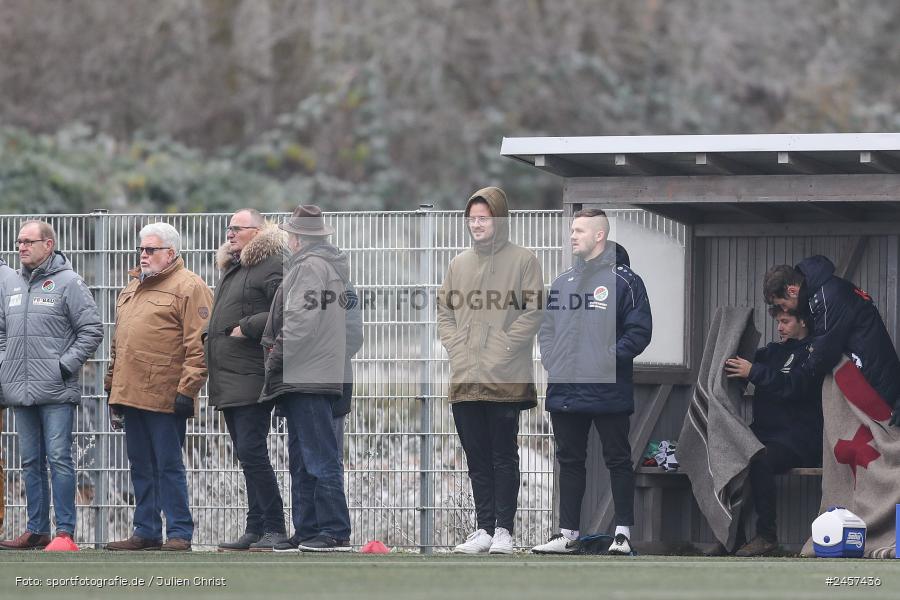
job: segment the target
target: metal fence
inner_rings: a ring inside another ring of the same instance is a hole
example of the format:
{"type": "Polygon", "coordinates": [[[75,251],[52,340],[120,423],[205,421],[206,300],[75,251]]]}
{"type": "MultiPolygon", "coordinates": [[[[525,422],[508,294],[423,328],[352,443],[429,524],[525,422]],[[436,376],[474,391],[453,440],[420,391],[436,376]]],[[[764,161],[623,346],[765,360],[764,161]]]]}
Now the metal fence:
{"type": "MultiPolygon", "coordinates": [[[[437,336],[433,303],[425,310],[396,310],[382,303],[363,307],[365,344],[353,362],[355,378],[353,409],[345,424],[346,489],[352,519],[353,545],[377,538],[392,546],[430,550],[458,544],[474,527],[473,503],[464,459],[446,398],[448,363],[437,336]]],[[[105,327],[104,343],[82,371],[83,399],[77,415],[73,449],[77,473],[77,540],[85,546],[130,536],[134,502],[122,433],[110,431],[102,383],[108,360],[117,293],[127,284],[127,270],[134,265],[139,227],[154,221],[167,221],[182,233],[185,265],[213,287],[217,281],[214,253],[223,240],[230,214],[147,215],[98,212],[88,215],[36,216],[50,222],[58,232],[59,245],[94,293],[105,327]]],[[[331,213],[326,217],[336,231],[333,241],[351,255],[351,278],[361,294],[395,293],[399,290],[434,294],[451,258],[468,246],[460,211],[435,211],[424,205],[419,211],[331,213]]],[[[206,406],[206,388],[201,391],[199,417],[190,421],[184,450],[197,548],[212,547],[243,532],[246,507],[245,483],[219,412],[206,406]]],[[[535,354],[535,373],[540,396],[538,409],[523,412],[520,425],[521,481],[515,539],[519,546],[530,546],[546,538],[553,528],[553,446],[549,420],[543,409],[544,373],[535,354]]],[[[565,228],[561,211],[518,211],[510,216],[511,239],[533,250],[542,264],[546,285],[562,269],[565,228]]],[[[25,529],[24,487],[13,416],[8,410],[1,440],[6,469],[6,536],[16,535],[25,529]]],[[[286,429],[283,420],[274,417],[268,445],[285,505],[286,523],[290,524],[290,491],[286,429]]],[[[18,261],[13,244],[24,215],[0,216],[0,256],[15,267],[18,261]]],[[[655,222],[645,225],[668,235],[683,236],[683,230],[655,222]]],[[[634,220],[640,211],[622,211],[622,215],[634,220]]]]}

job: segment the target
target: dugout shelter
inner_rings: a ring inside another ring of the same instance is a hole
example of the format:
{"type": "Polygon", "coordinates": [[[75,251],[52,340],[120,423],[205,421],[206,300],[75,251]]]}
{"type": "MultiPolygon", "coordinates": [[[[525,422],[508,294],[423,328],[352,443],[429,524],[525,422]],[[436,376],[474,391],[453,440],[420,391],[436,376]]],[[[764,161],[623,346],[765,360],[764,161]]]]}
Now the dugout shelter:
{"type": "MultiPolygon", "coordinates": [[[[647,284],[654,316],[654,335],[670,343],[635,363],[635,413],[632,419],[631,437],[637,480],[635,542],[642,551],[664,550],[688,542],[702,549],[716,542],[693,500],[686,477],[640,466],[640,458],[650,440],[674,440],[680,432],[710,321],[720,305],[755,307],[755,325],[762,334],[761,345],[776,338],[773,323],[767,314],[761,288],[763,274],[771,264],[795,264],[809,255],[824,254],[837,265],[837,273],[870,292],[896,344],[900,338],[898,266],[900,262],[900,133],[815,134],[558,137],[504,138],[500,154],[563,178],[563,209],[566,217],[583,208],[598,207],[613,213],[641,208],[643,235],[623,227],[623,243],[632,255],[632,265],[647,284]],[[677,249],[662,256],[653,241],[663,237],[677,249]],[[642,248],[657,248],[656,254],[641,254],[642,248]]],[[[817,514],[821,493],[820,470],[795,470],[779,480],[779,541],[788,549],[797,550],[810,535],[809,524],[817,514]]],[[[607,532],[613,515],[608,479],[596,436],[592,431],[588,487],[582,509],[582,532],[607,532]]]]}

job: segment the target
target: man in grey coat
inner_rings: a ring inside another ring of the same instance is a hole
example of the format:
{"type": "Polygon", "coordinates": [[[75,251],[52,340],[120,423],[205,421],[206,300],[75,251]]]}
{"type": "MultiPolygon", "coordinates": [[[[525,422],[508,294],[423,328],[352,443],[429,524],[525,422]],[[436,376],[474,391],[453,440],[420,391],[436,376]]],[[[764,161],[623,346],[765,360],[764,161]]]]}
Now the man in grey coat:
{"type": "Polygon", "coordinates": [[[101,343],[103,336],[102,322],[90,291],[64,255],[56,250],[56,233],[48,223],[34,220],[23,223],[16,240],[21,266],[17,277],[4,280],[0,289],[0,379],[4,406],[13,407],[21,454],[26,493],[28,519],[26,529],[19,537],[0,543],[0,548],[19,550],[45,548],[49,550],[79,550],[73,539],[75,528],[75,473],[72,455],[72,433],[75,410],[81,398],[80,369],[101,343]],[[46,468],[48,462],[50,467],[57,536],[51,541],[49,516],[50,496],[46,468]]]}
{"type": "Polygon", "coordinates": [[[343,472],[334,425],[333,405],[342,398],[345,370],[347,334],[346,319],[347,306],[346,287],[349,276],[348,256],[327,241],[334,229],[326,225],[320,207],[300,205],[280,227],[288,233],[288,245],[293,253],[286,266],[283,283],[276,292],[262,338],[267,355],[261,402],[275,400],[287,420],[291,477],[292,515],[295,534],[275,547],[275,551],[350,552],[351,523],[343,484],[343,472]],[[306,502],[313,502],[316,525],[304,523],[302,516],[311,512],[298,510],[306,502]]]}

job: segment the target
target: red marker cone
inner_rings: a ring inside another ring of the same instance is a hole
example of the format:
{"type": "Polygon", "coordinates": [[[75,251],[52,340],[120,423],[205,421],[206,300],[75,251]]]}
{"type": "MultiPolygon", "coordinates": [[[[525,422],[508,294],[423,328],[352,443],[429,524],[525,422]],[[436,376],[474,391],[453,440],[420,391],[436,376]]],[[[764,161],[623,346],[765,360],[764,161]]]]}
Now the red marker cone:
{"type": "Polygon", "coordinates": [[[365,544],[360,551],[361,553],[374,554],[387,554],[391,552],[382,542],[377,540],[373,540],[365,544]]]}
{"type": "Polygon", "coordinates": [[[44,549],[45,552],[54,552],[79,551],[79,547],[68,533],[64,532],[60,532],[44,549]]]}

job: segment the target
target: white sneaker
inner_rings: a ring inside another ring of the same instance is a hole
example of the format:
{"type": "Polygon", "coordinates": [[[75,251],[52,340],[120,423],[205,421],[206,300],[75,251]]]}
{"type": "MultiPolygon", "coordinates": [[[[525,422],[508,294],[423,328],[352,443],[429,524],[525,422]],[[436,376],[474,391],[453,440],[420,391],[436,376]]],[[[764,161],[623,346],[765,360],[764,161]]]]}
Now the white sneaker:
{"type": "Polygon", "coordinates": [[[459,544],[454,548],[453,553],[470,554],[478,554],[488,552],[492,544],[492,537],[483,529],[479,529],[469,535],[464,543],[459,544]]]}
{"type": "Polygon", "coordinates": [[[608,550],[608,554],[617,555],[632,555],[632,550],[630,543],[629,538],[622,534],[617,534],[608,550]]]}
{"type": "Polygon", "coordinates": [[[569,540],[561,534],[556,534],[550,538],[548,542],[532,548],[532,552],[536,554],[577,554],[582,546],[578,540],[569,540]]]}
{"type": "Polygon", "coordinates": [[[514,550],[512,537],[506,528],[496,527],[495,529],[495,533],[492,539],[489,551],[490,554],[513,554],[514,550]]]}

